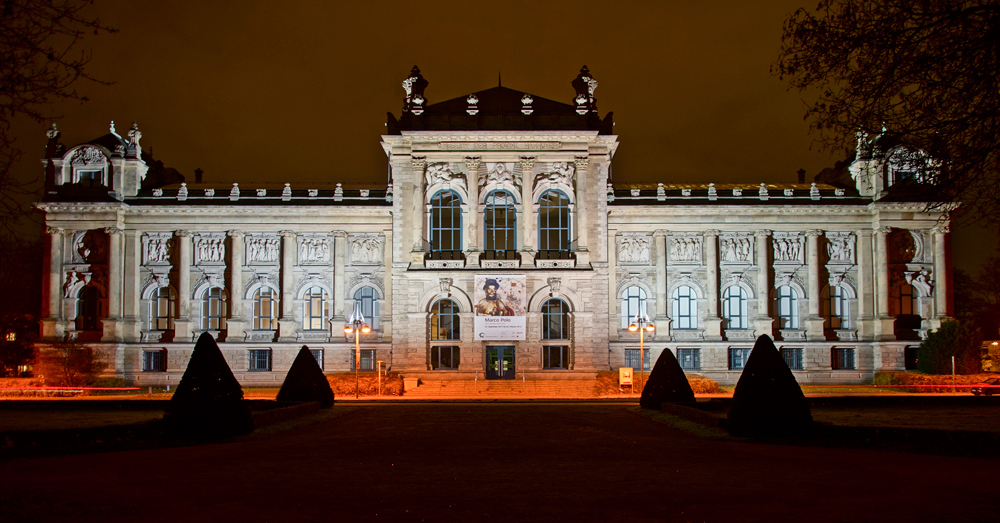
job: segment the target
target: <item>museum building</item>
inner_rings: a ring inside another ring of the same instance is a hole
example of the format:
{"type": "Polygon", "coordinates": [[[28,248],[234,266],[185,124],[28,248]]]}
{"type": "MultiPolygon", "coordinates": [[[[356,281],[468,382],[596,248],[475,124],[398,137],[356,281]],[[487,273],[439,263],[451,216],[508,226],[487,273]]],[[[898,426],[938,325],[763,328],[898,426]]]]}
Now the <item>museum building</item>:
{"type": "Polygon", "coordinates": [[[49,240],[42,342],[76,341],[102,350],[109,372],[139,386],[177,384],[199,334],[215,335],[236,377],[245,386],[274,386],[282,380],[299,348],[307,344],[326,373],[388,369],[415,380],[593,379],[596,372],[650,364],[664,349],[673,351],[685,371],[734,384],[758,335],[770,334],[800,383],[847,383],[870,379],[875,371],[911,368],[919,340],[949,316],[948,210],[913,197],[933,182],[927,156],[884,137],[860,136],[847,183],[739,184],[692,183],[620,184],[612,181],[612,163],[618,144],[611,112],[600,118],[594,93],[598,85],[585,66],[574,80],[569,104],[499,86],[431,105],[425,96],[428,83],[415,66],[403,83],[406,98],[399,118],[389,113],[381,143],[390,164],[388,184],[367,187],[341,183],[214,184],[173,176],[140,147],[141,132],[135,124],[122,136],[115,130],[87,143],[65,148],[54,124],[48,134],[42,203],[49,240]],[[368,325],[358,351],[345,326],[355,319],[368,325]],[[636,322],[653,330],[633,333],[628,327],[636,322]]]}

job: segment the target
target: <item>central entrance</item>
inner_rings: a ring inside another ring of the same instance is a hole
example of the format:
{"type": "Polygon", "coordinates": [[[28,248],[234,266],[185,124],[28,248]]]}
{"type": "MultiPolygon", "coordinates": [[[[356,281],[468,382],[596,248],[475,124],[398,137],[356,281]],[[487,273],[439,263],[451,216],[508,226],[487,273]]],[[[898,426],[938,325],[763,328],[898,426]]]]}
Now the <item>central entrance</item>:
{"type": "Polygon", "coordinates": [[[515,348],[512,346],[493,346],[486,348],[486,368],[485,373],[486,379],[513,379],[516,373],[515,368],[515,348]]]}

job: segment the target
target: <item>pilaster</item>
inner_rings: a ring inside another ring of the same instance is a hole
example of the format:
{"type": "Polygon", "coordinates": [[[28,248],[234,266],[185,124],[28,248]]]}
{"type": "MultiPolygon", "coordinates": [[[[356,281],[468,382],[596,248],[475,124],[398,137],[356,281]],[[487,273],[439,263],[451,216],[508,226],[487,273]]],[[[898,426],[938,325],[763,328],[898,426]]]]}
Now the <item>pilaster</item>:
{"type": "Polygon", "coordinates": [[[704,333],[706,341],[722,341],[722,321],[719,315],[719,292],[718,237],[722,231],[711,229],[704,231],[704,247],[707,279],[706,286],[706,309],[704,318],[704,333]]]}
{"type": "Polygon", "coordinates": [[[469,197],[468,208],[467,228],[468,232],[465,252],[469,265],[478,265],[478,257],[481,250],[480,245],[480,237],[479,226],[481,222],[479,207],[480,196],[479,191],[478,174],[480,163],[480,157],[466,157],[465,162],[467,173],[467,184],[469,197]]]}
{"type": "Polygon", "coordinates": [[[948,308],[948,297],[949,293],[948,278],[950,271],[946,247],[946,236],[951,231],[948,223],[936,225],[932,230],[934,246],[934,274],[935,318],[931,321],[936,324],[933,328],[940,328],[940,324],[950,319],[950,312],[948,308]]]}
{"type": "Polygon", "coordinates": [[[576,156],[574,160],[576,167],[576,202],[576,224],[575,233],[577,238],[576,255],[578,266],[589,266],[589,209],[590,205],[588,187],[589,156],[576,156]]]}
{"type": "Polygon", "coordinates": [[[890,341],[895,340],[894,325],[895,318],[890,314],[889,305],[889,282],[887,236],[891,231],[891,227],[880,226],[874,230],[875,246],[875,265],[874,278],[876,282],[876,313],[874,334],[876,339],[880,341],[890,341]]]}
{"type": "Polygon", "coordinates": [[[858,266],[857,299],[857,328],[859,340],[874,340],[874,296],[872,231],[867,229],[857,230],[857,262],[858,266]]]}
{"type": "Polygon", "coordinates": [[[126,230],[124,241],[124,271],[123,294],[123,339],[128,342],[135,342],[141,339],[141,321],[140,300],[141,282],[140,278],[141,248],[140,231],[134,230],[126,230]]]}
{"type": "Polygon", "coordinates": [[[771,247],[768,239],[771,234],[771,230],[758,230],[754,233],[756,238],[757,260],[757,314],[754,320],[756,335],[766,334],[772,337],[773,329],[773,320],[769,315],[770,292],[771,287],[769,251],[771,247]]]}
{"type": "Polygon", "coordinates": [[[192,232],[187,230],[177,230],[176,235],[178,242],[178,259],[177,263],[178,281],[177,287],[178,303],[178,316],[174,322],[175,333],[174,340],[178,342],[186,342],[193,339],[191,312],[190,266],[192,261],[192,232]]]}
{"type": "Polygon", "coordinates": [[[825,321],[821,314],[821,304],[820,273],[821,269],[819,251],[819,237],[823,234],[823,230],[806,230],[807,244],[808,284],[808,315],[806,319],[806,335],[808,340],[825,340],[824,327],[825,321]]]}
{"type": "Polygon", "coordinates": [[[347,299],[347,293],[345,277],[345,268],[348,259],[347,242],[347,235],[346,231],[339,230],[333,231],[334,241],[334,299],[334,315],[333,320],[335,324],[345,323],[345,301],[347,299]]]}
{"type": "Polygon", "coordinates": [[[46,232],[49,236],[49,262],[47,312],[46,317],[41,320],[41,339],[46,340],[55,340],[63,337],[65,330],[62,311],[63,241],[64,228],[47,227],[46,232]]]}
{"type": "Polygon", "coordinates": [[[281,279],[281,313],[278,323],[279,328],[278,341],[295,341],[297,337],[298,325],[294,316],[294,272],[296,249],[296,234],[293,230],[279,231],[282,238],[282,251],[280,275],[281,279]]]}
{"type": "Polygon", "coordinates": [[[115,227],[109,227],[104,229],[108,236],[108,278],[107,293],[108,315],[103,321],[103,334],[102,341],[111,342],[122,341],[122,294],[123,272],[122,246],[124,234],[122,229],[115,227]]]}
{"type": "Polygon", "coordinates": [[[533,178],[532,174],[535,161],[534,157],[526,156],[520,158],[520,163],[522,176],[521,183],[521,202],[522,212],[521,221],[522,239],[521,260],[522,266],[533,266],[535,250],[535,225],[537,221],[534,210],[535,206],[532,200],[533,178]]]}
{"type": "Polygon", "coordinates": [[[226,325],[226,342],[243,342],[245,335],[246,321],[243,298],[243,260],[245,249],[245,232],[241,230],[234,230],[227,231],[230,238],[229,261],[229,290],[228,288],[230,310],[226,325]]]}

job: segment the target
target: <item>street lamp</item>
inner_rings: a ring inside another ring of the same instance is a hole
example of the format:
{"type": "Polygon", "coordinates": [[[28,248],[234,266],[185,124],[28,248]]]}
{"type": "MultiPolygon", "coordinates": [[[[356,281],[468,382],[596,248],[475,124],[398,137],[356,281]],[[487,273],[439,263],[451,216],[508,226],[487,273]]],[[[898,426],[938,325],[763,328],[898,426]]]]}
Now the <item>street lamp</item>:
{"type": "Polygon", "coordinates": [[[360,304],[356,304],[355,309],[344,330],[345,334],[349,334],[354,333],[355,337],[355,360],[356,382],[356,399],[359,398],[359,381],[360,359],[360,333],[368,334],[371,330],[370,326],[366,323],[360,308],[360,304]]]}
{"type": "Polygon", "coordinates": [[[644,390],[644,331],[652,333],[656,330],[651,321],[647,317],[637,315],[633,322],[629,325],[628,330],[633,333],[638,331],[640,336],[640,352],[639,356],[640,376],[640,381],[644,390]]]}

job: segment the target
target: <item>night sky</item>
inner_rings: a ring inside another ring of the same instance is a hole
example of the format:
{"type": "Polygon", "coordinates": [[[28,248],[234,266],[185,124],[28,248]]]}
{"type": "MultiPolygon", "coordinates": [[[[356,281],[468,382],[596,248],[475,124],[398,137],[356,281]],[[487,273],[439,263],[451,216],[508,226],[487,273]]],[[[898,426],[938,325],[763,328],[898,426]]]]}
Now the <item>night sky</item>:
{"type": "MultiPolygon", "coordinates": [[[[143,132],[142,147],[192,180],[195,167],[205,170],[205,181],[253,187],[254,182],[358,182],[386,183],[386,160],[379,143],[387,110],[399,116],[404,92],[400,84],[415,63],[430,83],[425,94],[431,104],[495,86],[500,73],[504,86],[569,104],[574,94],[570,82],[585,63],[600,85],[595,93],[601,115],[613,110],[620,144],[614,165],[615,182],[795,182],[798,168],[807,170],[807,180],[845,154],[817,150],[809,133],[801,96],[768,72],[777,54],[783,20],[804,0],[686,2],[528,1],[459,2],[426,0],[419,2],[145,2],[100,0],[92,11],[120,33],[86,38],[82,46],[94,53],[88,71],[99,79],[115,82],[109,87],[81,81],[76,87],[91,101],[55,106],[63,143],[69,146],[105,134],[112,119],[122,135],[135,120],[143,132]]],[[[26,158],[18,168],[25,179],[39,175],[46,125],[19,121],[16,130],[26,158]]],[[[955,266],[974,268],[990,250],[966,254],[959,233],[955,266]]]]}

